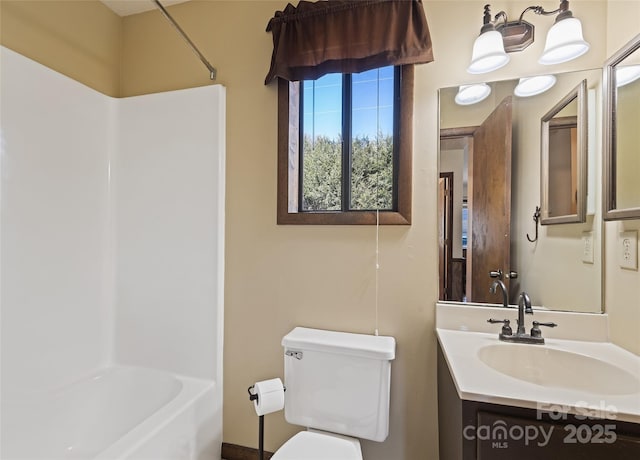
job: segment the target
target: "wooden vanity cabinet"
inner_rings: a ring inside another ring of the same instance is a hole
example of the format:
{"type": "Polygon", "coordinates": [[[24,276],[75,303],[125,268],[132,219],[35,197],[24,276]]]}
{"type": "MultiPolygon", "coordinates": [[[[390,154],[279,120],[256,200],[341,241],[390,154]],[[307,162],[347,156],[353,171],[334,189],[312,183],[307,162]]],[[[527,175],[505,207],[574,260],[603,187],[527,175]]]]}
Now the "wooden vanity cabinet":
{"type": "Polygon", "coordinates": [[[616,420],[580,418],[570,414],[556,412],[539,414],[533,409],[464,400],[460,399],[442,351],[438,344],[438,407],[440,460],[528,460],[555,459],[570,460],[574,459],[589,460],[640,460],[640,425],[616,420]]]}

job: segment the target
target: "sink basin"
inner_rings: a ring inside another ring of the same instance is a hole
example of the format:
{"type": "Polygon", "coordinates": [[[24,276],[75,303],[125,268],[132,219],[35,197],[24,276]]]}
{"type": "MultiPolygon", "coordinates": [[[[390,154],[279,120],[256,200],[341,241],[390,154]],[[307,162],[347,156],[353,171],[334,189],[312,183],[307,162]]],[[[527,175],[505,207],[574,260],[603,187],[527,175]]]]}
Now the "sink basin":
{"type": "Polygon", "coordinates": [[[484,346],[479,349],[478,354],[480,361],[498,372],[517,379],[542,386],[582,391],[599,394],[616,395],[625,395],[640,392],[640,379],[626,370],[601,360],[584,355],[538,345],[514,344],[499,343],[484,346]]]}

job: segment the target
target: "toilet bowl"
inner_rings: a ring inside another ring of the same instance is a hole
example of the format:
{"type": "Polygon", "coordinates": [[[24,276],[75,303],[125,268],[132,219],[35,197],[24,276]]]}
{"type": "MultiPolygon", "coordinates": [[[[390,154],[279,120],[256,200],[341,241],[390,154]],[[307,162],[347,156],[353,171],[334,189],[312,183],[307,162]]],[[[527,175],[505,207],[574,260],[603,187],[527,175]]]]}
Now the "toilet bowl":
{"type": "Polygon", "coordinates": [[[271,460],[363,460],[359,438],[381,442],[387,438],[389,425],[390,373],[391,362],[395,357],[395,339],[390,337],[329,331],[297,327],[283,338],[285,378],[285,417],[288,423],[306,427],[307,431],[299,432],[281,446],[271,460]]]}
{"type": "Polygon", "coordinates": [[[338,460],[362,460],[362,454],[359,440],[354,438],[331,433],[314,430],[310,430],[297,433],[278,449],[271,460],[325,460],[329,459],[338,460]]]}

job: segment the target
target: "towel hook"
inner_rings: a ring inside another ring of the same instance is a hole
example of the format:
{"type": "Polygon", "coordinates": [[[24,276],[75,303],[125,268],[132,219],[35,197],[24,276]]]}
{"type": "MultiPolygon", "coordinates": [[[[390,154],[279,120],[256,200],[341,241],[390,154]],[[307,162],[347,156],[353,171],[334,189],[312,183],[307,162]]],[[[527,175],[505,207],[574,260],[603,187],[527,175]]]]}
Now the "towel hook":
{"type": "Polygon", "coordinates": [[[538,226],[541,214],[540,211],[540,207],[536,205],[535,211],[533,215],[533,220],[535,223],[535,237],[536,238],[532,239],[527,232],[527,235],[526,235],[529,242],[536,242],[538,239],[538,226]]]}

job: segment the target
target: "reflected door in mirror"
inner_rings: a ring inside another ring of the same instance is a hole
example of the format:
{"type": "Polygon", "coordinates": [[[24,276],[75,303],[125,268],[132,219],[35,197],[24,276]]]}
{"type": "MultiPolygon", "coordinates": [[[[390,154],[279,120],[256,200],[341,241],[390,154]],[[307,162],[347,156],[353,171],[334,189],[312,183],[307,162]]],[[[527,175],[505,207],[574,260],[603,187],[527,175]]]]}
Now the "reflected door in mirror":
{"type": "Polygon", "coordinates": [[[453,214],[453,186],[454,172],[440,173],[439,184],[439,198],[438,202],[439,228],[439,265],[440,269],[439,300],[462,300],[453,297],[453,285],[454,285],[452,269],[453,262],[452,255],[453,225],[452,226],[453,214]]]}
{"type": "MultiPolygon", "coordinates": [[[[470,241],[471,288],[469,299],[474,302],[501,303],[500,292],[492,294],[488,291],[492,283],[490,273],[497,271],[508,274],[510,265],[511,209],[511,164],[512,142],[512,97],[506,97],[473,134],[473,157],[470,163],[470,194],[471,198],[469,203],[471,236],[470,241]]],[[[503,281],[508,289],[509,280],[505,277],[503,281]]]]}
{"type": "MultiPolygon", "coordinates": [[[[512,115],[512,97],[507,97],[484,121],[480,126],[445,129],[441,129],[441,150],[440,165],[441,175],[451,173],[454,178],[453,212],[454,242],[453,257],[448,259],[441,249],[440,277],[449,273],[450,297],[446,298],[446,283],[441,279],[441,300],[458,300],[483,303],[502,303],[501,293],[491,294],[488,290],[492,283],[491,272],[509,273],[510,263],[512,115]]],[[[440,229],[447,224],[442,220],[445,213],[440,211],[440,229]]],[[[509,279],[503,276],[503,280],[508,287],[509,279]]]]}

